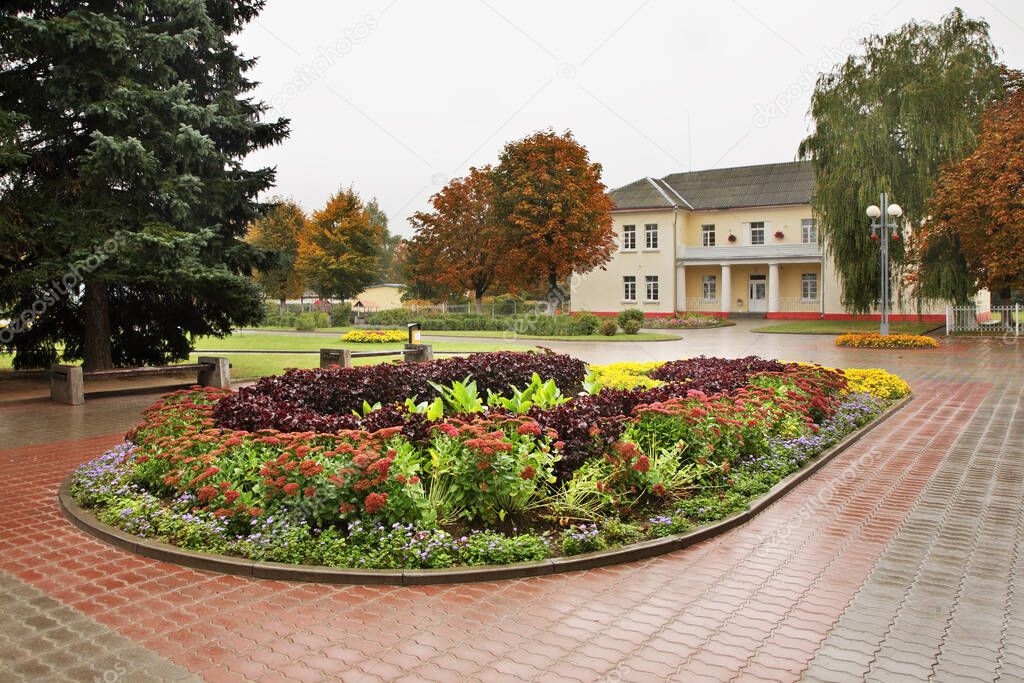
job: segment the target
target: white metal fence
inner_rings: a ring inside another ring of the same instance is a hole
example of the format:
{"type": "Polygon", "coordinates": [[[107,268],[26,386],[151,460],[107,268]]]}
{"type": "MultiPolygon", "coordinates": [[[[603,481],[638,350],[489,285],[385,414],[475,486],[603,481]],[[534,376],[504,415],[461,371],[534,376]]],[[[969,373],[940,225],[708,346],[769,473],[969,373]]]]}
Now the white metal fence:
{"type": "Polygon", "coordinates": [[[987,311],[974,306],[947,306],[946,313],[946,327],[947,333],[961,332],[972,332],[984,334],[995,334],[1020,336],[1024,327],[1024,308],[1019,304],[1000,306],[993,306],[987,311]]]}

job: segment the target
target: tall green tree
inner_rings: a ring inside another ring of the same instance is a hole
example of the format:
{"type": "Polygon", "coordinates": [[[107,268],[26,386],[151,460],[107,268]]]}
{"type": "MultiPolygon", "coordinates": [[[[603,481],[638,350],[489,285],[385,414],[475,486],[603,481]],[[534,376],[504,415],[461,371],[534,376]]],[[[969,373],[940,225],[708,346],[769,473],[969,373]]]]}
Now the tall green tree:
{"type": "MultiPolygon", "coordinates": [[[[965,17],[957,8],[936,23],[910,22],[891,34],[867,37],[863,42],[863,54],[850,55],[845,62],[819,77],[810,105],[814,130],[799,146],[799,156],[812,159],[816,174],[813,205],[819,217],[820,235],[839,272],[842,283],[842,305],[855,312],[868,312],[879,298],[879,251],[877,242],[872,241],[864,211],[885,190],[904,210],[905,220],[917,227],[927,215],[926,207],[941,166],[973,150],[982,110],[1003,93],[999,65],[986,22],[965,17]]],[[[930,256],[946,273],[935,281],[949,284],[930,291],[917,290],[919,295],[958,300],[967,274],[955,241],[940,245],[933,242],[930,256]]],[[[893,242],[890,251],[895,276],[908,265],[903,242],[893,242]]]]}
{"type": "Polygon", "coordinates": [[[53,363],[60,346],[65,360],[82,359],[87,369],[133,364],[161,363],[187,357],[192,335],[228,333],[233,326],[257,320],[261,313],[259,289],[247,275],[261,264],[261,252],[243,240],[247,226],[263,212],[256,196],[274,183],[272,168],[243,169],[242,160],[252,151],[278,143],[287,136],[287,120],[261,121],[266,107],[246,94],[256,85],[247,76],[255,61],[240,54],[231,39],[263,8],[262,0],[203,2],[183,0],[109,2],[16,0],[0,5],[0,276],[0,310],[13,313],[20,326],[0,335],[19,368],[53,363]]]}
{"type": "Polygon", "coordinates": [[[379,257],[380,277],[381,282],[392,283],[401,282],[402,275],[396,257],[397,251],[402,239],[400,235],[391,233],[388,227],[388,219],[386,214],[380,207],[375,196],[366,205],[366,210],[372,224],[382,226],[384,230],[384,236],[379,257]]]}
{"type": "Polygon", "coordinates": [[[304,278],[322,298],[333,297],[345,299],[354,297],[367,287],[379,281],[381,251],[387,228],[378,221],[372,221],[361,199],[352,189],[342,189],[329,199],[324,208],[313,213],[299,237],[297,268],[304,278]]]}
{"type": "Polygon", "coordinates": [[[304,293],[306,284],[295,263],[297,256],[299,239],[307,220],[305,213],[292,199],[277,199],[270,210],[250,226],[248,242],[276,257],[273,263],[265,266],[256,274],[256,278],[266,295],[278,299],[282,310],[284,310],[287,299],[299,297],[304,293]]]}

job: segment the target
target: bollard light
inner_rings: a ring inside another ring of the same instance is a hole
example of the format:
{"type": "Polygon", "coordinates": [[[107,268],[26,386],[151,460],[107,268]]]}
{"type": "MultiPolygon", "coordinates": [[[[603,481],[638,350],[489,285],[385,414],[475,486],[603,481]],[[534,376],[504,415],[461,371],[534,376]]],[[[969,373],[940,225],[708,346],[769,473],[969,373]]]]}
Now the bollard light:
{"type": "Polygon", "coordinates": [[[408,343],[411,345],[418,345],[421,341],[421,324],[417,322],[407,323],[408,335],[408,343]]]}

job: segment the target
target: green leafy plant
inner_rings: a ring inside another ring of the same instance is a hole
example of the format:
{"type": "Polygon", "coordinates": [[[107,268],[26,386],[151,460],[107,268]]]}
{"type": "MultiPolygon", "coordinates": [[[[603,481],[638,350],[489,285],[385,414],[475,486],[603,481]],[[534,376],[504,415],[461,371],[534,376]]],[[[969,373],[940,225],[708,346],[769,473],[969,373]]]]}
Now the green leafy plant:
{"type": "Polygon", "coordinates": [[[487,404],[492,407],[500,407],[516,414],[525,414],[535,406],[541,409],[547,409],[567,402],[569,398],[563,395],[553,380],[544,381],[537,373],[533,373],[531,383],[523,389],[511,387],[512,395],[507,397],[495,392],[489,392],[487,404]]]}
{"type": "Polygon", "coordinates": [[[465,414],[482,412],[484,408],[484,401],[478,392],[476,382],[468,376],[463,380],[454,382],[449,386],[440,385],[434,382],[428,382],[438,393],[446,406],[455,414],[465,414]]]}

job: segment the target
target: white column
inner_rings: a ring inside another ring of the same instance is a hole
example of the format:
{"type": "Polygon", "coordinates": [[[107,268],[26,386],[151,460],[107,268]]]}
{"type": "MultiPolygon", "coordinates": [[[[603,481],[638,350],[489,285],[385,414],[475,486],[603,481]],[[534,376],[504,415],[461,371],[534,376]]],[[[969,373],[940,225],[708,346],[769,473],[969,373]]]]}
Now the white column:
{"type": "Polygon", "coordinates": [[[780,308],[779,267],[778,263],[769,263],[768,285],[768,313],[778,313],[780,308]]]}
{"type": "Polygon", "coordinates": [[[682,312],[686,310],[686,281],[685,266],[679,264],[676,269],[676,302],[675,307],[677,312],[682,312]]]}
{"type": "Polygon", "coordinates": [[[731,311],[731,267],[727,264],[722,264],[721,269],[720,303],[720,309],[723,313],[731,311]]]}

